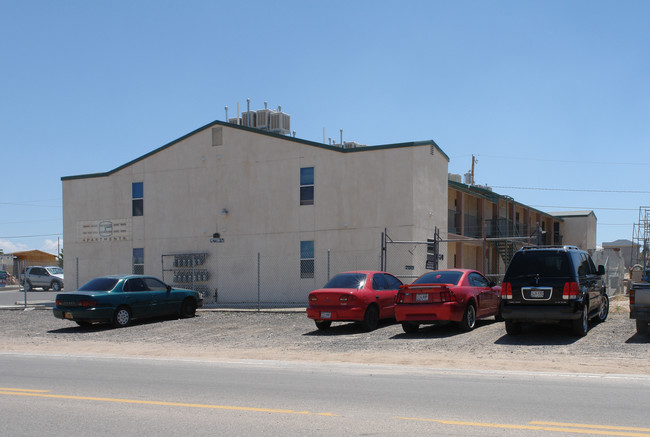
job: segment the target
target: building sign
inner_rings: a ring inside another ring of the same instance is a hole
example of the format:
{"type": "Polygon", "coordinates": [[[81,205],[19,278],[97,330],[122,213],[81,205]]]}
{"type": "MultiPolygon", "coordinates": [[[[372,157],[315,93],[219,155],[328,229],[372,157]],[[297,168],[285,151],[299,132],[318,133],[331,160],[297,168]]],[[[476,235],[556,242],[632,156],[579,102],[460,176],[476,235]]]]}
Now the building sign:
{"type": "Polygon", "coordinates": [[[92,242],[115,241],[128,241],[132,239],[132,223],[130,218],[126,219],[111,219],[92,221],[83,221],[77,222],[77,242],[92,242]]]}

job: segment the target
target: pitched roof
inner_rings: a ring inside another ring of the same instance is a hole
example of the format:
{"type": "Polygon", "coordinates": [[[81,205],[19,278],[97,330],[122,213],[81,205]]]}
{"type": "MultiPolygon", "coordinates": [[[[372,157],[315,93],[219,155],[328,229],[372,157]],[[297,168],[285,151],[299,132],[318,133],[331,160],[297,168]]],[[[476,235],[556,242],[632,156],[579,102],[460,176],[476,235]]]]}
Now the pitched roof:
{"type": "Polygon", "coordinates": [[[432,140],[419,141],[351,148],[345,149],[341,147],[329,145],[274,133],[258,129],[234,124],[216,120],[160,147],[150,152],[124,164],[110,171],[90,174],[67,176],[61,178],[62,181],[69,180],[102,177],[106,177],[145,159],[178,143],[202,131],[215,126],[222,126],[242,130],[261,135],[264,135],[313,147],[329,150],[340,153],[355,153],[406,147],[429,146],[433,147],[449,161],[449,156],[432,140]]]}

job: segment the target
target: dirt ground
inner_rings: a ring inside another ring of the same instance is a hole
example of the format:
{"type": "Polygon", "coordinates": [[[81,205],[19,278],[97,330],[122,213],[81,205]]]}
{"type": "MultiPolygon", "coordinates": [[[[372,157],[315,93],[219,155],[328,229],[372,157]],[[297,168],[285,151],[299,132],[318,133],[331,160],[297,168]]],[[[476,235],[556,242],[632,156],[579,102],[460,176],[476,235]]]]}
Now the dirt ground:
{"type": "Polygon", "coordinates": [[[503,324],[490,319],[480,321],[472,332],[462,333],[453,325],[423,327],[417,334],[405,334],[399,324],[385,322],[374,332],[365,332],[355,323],[335,323],[328,331],[318,331],[302,311],[200,311],[194,319],[159,319],[136,322],[129,327],[118,330],[104,325],[82,328],[71,322],[54,318],[50,310],[0,311],[0,351],[7,352],[70,355],[115,356],[137,356],[221,361],[242,359],[363,363],[417,366],[440,369],[472,369],[605,374],[637,374],[650,375],[650,338],[636,334],[626,301],[613,299],[609,319],[603,324],[592,324],[587,336],[583,338],[572,337],[570,329],[560,325],[529,325],[519,337],[507,336],[503,324]]]}

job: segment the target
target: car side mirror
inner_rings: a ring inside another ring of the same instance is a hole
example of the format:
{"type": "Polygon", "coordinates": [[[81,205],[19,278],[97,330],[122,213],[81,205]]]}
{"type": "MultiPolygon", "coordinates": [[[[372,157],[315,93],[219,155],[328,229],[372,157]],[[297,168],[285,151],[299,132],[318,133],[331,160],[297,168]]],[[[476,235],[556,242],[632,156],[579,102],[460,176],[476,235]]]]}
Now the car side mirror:
{"type": "Polygon", "coordinates": [[[497,284],[493,281],[489,281],[489,287],[495,287],[496,285],[497,284]]]}
{"type": "Polygon", "coordinates": [[[598,265],[597,274],[601,276],[605,274],[605,270],[603,265],[598,265]]]}
{"type": "Polygon", "coordinates": [[[167,290],[166,288],[167,292],[171,292],[172,287],[169,285],[167,285],[167,290]]]}

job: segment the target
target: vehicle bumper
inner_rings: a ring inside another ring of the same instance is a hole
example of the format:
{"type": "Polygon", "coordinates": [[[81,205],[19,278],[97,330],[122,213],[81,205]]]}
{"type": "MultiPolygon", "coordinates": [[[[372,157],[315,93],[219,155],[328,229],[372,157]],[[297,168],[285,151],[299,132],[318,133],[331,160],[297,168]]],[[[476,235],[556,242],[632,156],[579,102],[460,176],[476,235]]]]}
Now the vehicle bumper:
{"type": "Polygon", "coordinates": [[[324,306],[320,307],[307,307],[307,317],[311,319],[318,320],[341,321],[362,321],[365,314],[365,307],[331,307],[324,306]],[[323,317],[323,313],[330,313],[330,317],[323,317]]]}
{"type": "Polygon", "coordinates": [[[71,309],[54,307],[53,310],[53,314],[55,318],[77,321],[86,321],[90,322],[109,321],[112,319],[114,312],[114,308],[107,308],[85,309],[82,310],[78,309],[71,309]]]}
{"type": "Polygon", "coordinates": [[[582,315],[582,307],[576,303],[574,304],[558,306],[526,305],[509,305],[502,302],[501,307],[501,315],[505,320],[526,321],[548,321],[571,320],[579,319],[582,315]]]}
{"type": "Polygon", "coordinates": [[[642,307],[638,305],[630,305],[630,319],[645,320],[646,320],[650,321],[650,308],[646,307],[647,306],[642,307]]]}
{"type": "Polygon", "coordinates": [[[457,302],[449,302],[437,304],[399,304],[395,306],[395,317],[396,321],[401,322],[428,323],[434,323],[440,321],[461,321],[463,316],[464,309],[464,305],[457,302]]]}

